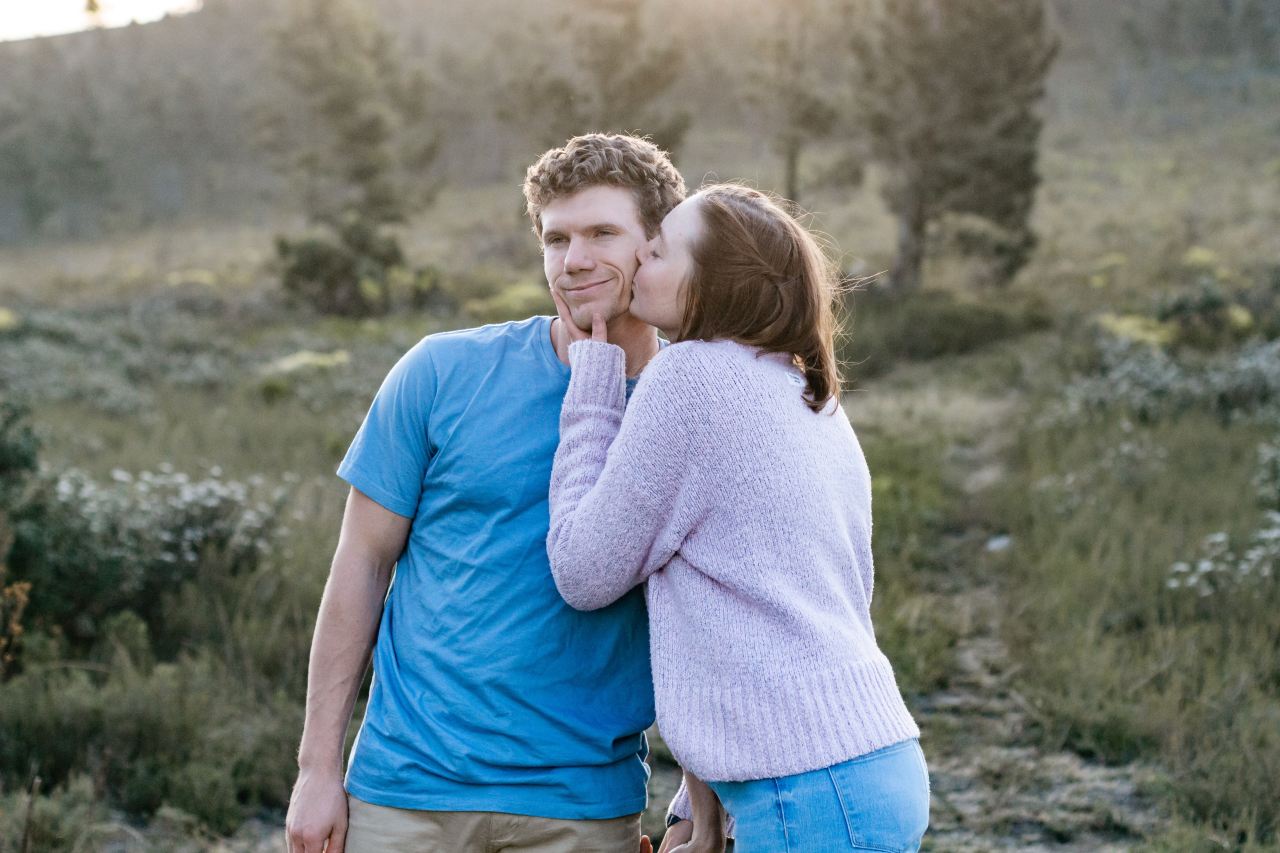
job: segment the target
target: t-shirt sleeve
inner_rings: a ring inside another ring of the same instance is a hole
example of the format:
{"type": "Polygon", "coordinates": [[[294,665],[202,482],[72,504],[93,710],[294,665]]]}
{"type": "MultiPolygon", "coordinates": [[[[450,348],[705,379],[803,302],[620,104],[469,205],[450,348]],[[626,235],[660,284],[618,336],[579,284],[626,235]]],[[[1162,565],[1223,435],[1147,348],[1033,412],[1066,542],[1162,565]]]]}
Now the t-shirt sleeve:
{"type": "Polygon", "coordinates": [[[409,519],[415,517],[421,493],[424,472],[430,457],[428,421],[437,386],[437,374],[425,338],[400,359],[389,372],[376,395],[366,416],[337,470],[338,476],[388,510],[409,519]]]}

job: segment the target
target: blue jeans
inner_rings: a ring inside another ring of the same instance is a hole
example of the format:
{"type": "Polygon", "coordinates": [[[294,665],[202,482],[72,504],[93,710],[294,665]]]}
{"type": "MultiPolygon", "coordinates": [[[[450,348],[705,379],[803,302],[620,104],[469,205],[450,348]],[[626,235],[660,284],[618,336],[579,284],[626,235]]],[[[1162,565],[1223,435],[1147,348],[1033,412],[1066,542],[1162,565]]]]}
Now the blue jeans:
{"type": "Polygon", "coordinates": [[[736,853],[824,853],[841,850],[902,852],[918,850],[929,819],[929,785],[927,768],[918,740],[910,739],[826,768],[795,775],[742,782],[707,782],[736,823],[736,853]]]}

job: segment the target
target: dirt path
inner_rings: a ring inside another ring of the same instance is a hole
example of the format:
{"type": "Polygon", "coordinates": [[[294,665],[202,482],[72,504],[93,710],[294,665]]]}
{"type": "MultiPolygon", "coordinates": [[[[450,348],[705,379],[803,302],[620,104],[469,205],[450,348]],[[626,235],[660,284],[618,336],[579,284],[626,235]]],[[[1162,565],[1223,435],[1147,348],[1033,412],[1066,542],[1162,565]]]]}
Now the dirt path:
{"type": "Polygon", "coordinates": [[[1016,676],[998,631],[1002,604],[997,587],[988,585],[957,593],[955,605],[972,611],[974,631],[959,642],[956,658],[959,667],[948,689],[918,699],[912,708],[921,727],[932,776],[931,828],[926,849],[940,851],[981,851],[1001,849],[1036,851],[1115,851],[1131,849],[1161,821],[1153,804],[1138,794],[1143,781],[1159,778],[1155,770],[1135,765],[1107,767],[1066,752],[1046,752],[1036,747],[1029,735],[1030,709],[1017,691],[1016,676]]]}
{"type": "MultiPolygon", "coordinates": [[[[931,826],[924,849],[936,851],[980,851],[1010,849],[1029,851],[1115,851],[1132,849],[1163,820],[1155,805],[1138,793],[1145,782],[1158,780],[1158,770],[1137,765],[1110,767],[1083,760],[1073,753],[1044,751],[1036,745],[1032,730],[1035,712],[1018,692],[1017,672],[1001,636],[1001,620],[1005,607],[997,576],[983,577],[971,567],[957,567],[956,577],[964,579],[942,600],[965,628],[955,650],[956,668],[946,689],[914,700],[911,707],[919,723],[931,773],[932,793],[931,826]]],[[[916,368],[892,373],[859,398],[854,424],[925,428],[947,437],[952,474],[971,496],[1000,481],[1011,437],[1009,425],[1017,422],[1021,402],[1016,395],[995,396],[974,391],[963,383],[947,383],[916,368]]]]}

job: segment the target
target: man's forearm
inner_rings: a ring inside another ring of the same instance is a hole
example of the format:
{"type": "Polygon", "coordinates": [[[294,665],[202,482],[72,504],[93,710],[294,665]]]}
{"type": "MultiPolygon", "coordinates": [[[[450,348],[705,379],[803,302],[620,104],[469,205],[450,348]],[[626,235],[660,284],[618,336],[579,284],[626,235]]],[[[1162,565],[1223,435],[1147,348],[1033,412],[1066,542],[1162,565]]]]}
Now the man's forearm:
{"type": "Polygon", "coordinates": [[[323,594],[310,652],[305,719],[298,759],[301,769],[331,769],[341,772],[345,736],[377,633],[382,609],[392,572],[392,565],[375,566],[349,556],[339,547],[323,594]]]}

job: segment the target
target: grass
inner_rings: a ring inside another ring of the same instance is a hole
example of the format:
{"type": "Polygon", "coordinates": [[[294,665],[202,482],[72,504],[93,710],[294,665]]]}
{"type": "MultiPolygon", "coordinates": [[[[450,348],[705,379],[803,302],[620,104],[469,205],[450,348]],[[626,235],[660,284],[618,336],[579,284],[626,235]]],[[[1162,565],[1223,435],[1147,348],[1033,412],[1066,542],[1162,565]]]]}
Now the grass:
{"type": "MultiPolygon", "coordinates": [[[[1082,110],[1069,68],[1057,78],[1035,218],[1041,246],[1009,292],[983,290],[964,261],[935,254],[925,267],[933,292],[906,308],[855,296],[850,360],[877,357],[845,402],[874,474],[877,634],[910,696],[946,688],[968,615],[948,608],[949,594],[977,581],[995,581],[1006,599],[1004,624],[1040,745],[1119,765],[1138,757],[1167,767],[1169,824],[1143,843],[1146,851],[1275,849],[1280,765],[1280,651],[1273,593],[1188,597],[1166,586],[1172,564],[1197,558],[1205,536],[1220,531],[1241,543],[1266,519],[1252,490],[1259,444],[1276,438],[1265,414],[1231,420],[1197,409],[1143,423],[1116,409],[1065,420],[1045,418],[1076,371],[1087,369],[1091,316],[1101,311],[1152,314],[1166,298],[1195,285],[1204,272],[1245,293],[1280,253],[1280,146],[1272,117],[1259,110],[1232,113],[1189,99],[1176,129],[1082,110]],[[988,535],[1008,532],[1014,545],[997,560],[979,553],[988,535]]],[[[100,483],[167,464],[196,476],[217,465],[227,477],[290,486],[286,531],[262,566],[242,576],[212,575],[172,591],[166,609],[185,640],[178,653],[156,657],[147,629],[118,618],[90,648],[70,653],[65,640],[33,628],[24,639],[25,671],[4,683],[0,848],[20,837],[34,765],[46,778],[33,815],[39,849],[73,849],[137,835],[139,821],[210,839],[252,815],[281,816],[292,780],[312,622],[337,534],[346,489],[332,473],[385,369],[423,334],[476,319],[400,312],[377,320],[324,319],[295,311],[278,300],[269,265],[271,232],[298,224],[284,217],[247,226],[204,223],[92,243],[0,249],[0,304],[44,332],[0,331],[4,358],[25,377],[48,471],[79,467],[100,483]],[[301,350],[349,353],[346,363],[265,379],[260,367],[301,350]]],[[[537,279],[538,260],[515,196],[516,177],[499,185],[449,189],[435,208],[404,230],[411,257],[442,269],[487,312],[524,311],[528,294],[505,286],[537,279]]],[[[872,169],[862,188],[811,183],[803,202],[844,251],[844,266],[871,272],[887,267],[895,235],[872,169]]],[[[778,165],[743,133],[715,131],[691,138],[686,171],[694,185],[708,169],[774,187],[778,165]]],[[[805,167],[813,178],[841,154],[835,142],[815,147],[805,167]]],[[[999,787],[1021,778],[1013,765],[988,781],[999,787]]]]}
{"type": "Polygon", "coordinates": [[[1112,764],[1153,757],[1174,771],[1170,799],[1179,815],[1238,842],[1275,842],[1279,816],[1274,793],[1280,786],[1280,634],[1274,614],[1280,595],[1276,582],[1219,590],[1208,596],[1167,586],[1174,563],[1195,559],[1204,537],[1219,530],[1239,542],[1261,521],[1253,486],[1259,441],[1271,438],[1274,426],[1239,424],[1228,426],[1206,412],[1142,427],[1119,415],[1089,425],[1025,430],[1018,441],[1016,474],[1005,483],[1003,512],[1016,545],[1008,569],[1009,606],[1008,643],[1025,672],[1022,688],[1036,709],[1042,741],[1050,748],[1067,748],[1112,764]]]}

